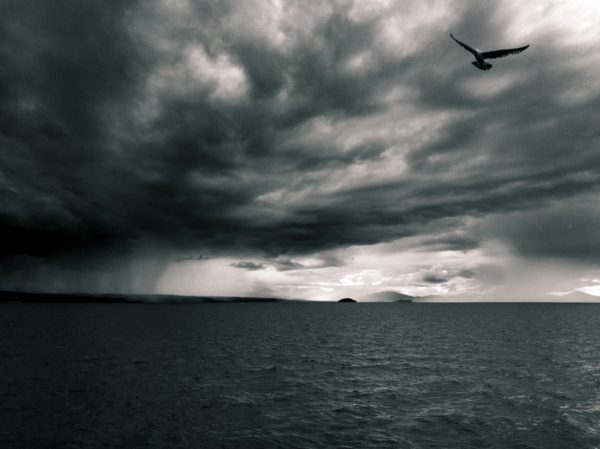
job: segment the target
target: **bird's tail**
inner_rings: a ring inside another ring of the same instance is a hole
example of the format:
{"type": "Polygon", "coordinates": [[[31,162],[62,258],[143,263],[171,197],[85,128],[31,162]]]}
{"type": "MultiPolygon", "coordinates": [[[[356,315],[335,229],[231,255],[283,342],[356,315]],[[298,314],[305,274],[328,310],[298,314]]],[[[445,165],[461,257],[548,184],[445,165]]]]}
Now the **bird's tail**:
{"type": "Polygon", "coordinates": [[[473,61],[472,64],[479,69],[485,71],[489,70],[492,68],[492,64],[485,62],[482,64],[481,64],[477,61],[473,61]]]}

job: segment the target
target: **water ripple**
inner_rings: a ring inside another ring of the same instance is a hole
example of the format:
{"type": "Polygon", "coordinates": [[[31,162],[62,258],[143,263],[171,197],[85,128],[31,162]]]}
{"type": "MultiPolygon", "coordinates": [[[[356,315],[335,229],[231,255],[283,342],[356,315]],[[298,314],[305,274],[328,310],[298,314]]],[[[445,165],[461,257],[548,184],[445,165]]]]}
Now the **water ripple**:
{"type": "Polygon", "coordinates": [[[330,304],[259,303],[255,304],[137,305],[3,305],[0,316],[1,358],[3,366],[0,413],[8,418],[0,437],[2,447],[76,447],[329,448],[483,448],[591,448],[600,446],[600,306],[593,304],[354,304],[351,308],[330,304]]]}

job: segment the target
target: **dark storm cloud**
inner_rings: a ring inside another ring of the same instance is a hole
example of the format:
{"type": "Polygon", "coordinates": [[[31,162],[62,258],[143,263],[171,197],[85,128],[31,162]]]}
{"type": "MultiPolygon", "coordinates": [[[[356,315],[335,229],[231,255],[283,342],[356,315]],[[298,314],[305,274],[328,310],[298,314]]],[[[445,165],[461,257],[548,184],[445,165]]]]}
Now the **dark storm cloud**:
{"type": "Polygon", "coordinates": [[[331,267],[341,267],[346,265],[346,262],[331,254],[321,254],[317,258],[313,258],[309,263],[303,264],[285,257],[279,257],[268,259],[268,262],[260,263],[242,261],[229,265],[233,267],[254,271],[264,269],[271,267],[280,272],[302,270],[310,270],[331,267]]]}
{"type": "MultiPolygon", "coordinates": [[[[304,267],[290,258],[353,245],[365,245],[425,234],[432,222],[526,210],[571,198],[595,188],[600,181],[598,152],[600,96],[585,83],[594,67],[585,64],[587,48],[560,47],[559,35],[542,36],[535,42],[509,42],[496,8],[481,4],[466,8],[457,3],[437,12],[428,3],[412,15],[399,5],[378,13],[360,12],[349,2],[323,2],[309,6],[286,2],[279,9],[261,2],[36,2],[2,3],[0,94],[0,229],[14,244],[3,248],[5,271],[31,260],[59,260],[65,264],[92,259],[99,263],[124,254],[135,254],[142,244],[157,251],[198,251],[260,259],[282,271],[304,267]],[[524,54],[495,61],[490,73],[478,72],[470,63],[472,57],[449,38],[449,32],[479,48],[532,44],[524,54]],[[453,12],[452,30],[445,29],[448,13],[453,12]]],[[[525,254],[561,254],[593,260],[581,247],[575,235],[559,244],[529,238],[528,230],[503,233],[525,254]]],[[[436,235],[426,234],[424,249],[466,251],[477,248],[483,238],[440,226],[436,235]]],[[[592,214],[581,214],[579,228],[591,231],[592,214]]],[[[260,269],[263,263],[239,262],[237,268],[260,269]]],[[[323,261],[322,266],[343,266],[343,260],[323,261]]],[[[433,273],[426,282],[443,279],[433,273]]]]}
{"type": "Polygon", "coordinates": [[[271,260],[270,263],[275,267],[277,271],[286,271],[307,269],[308,270],[332,267],[342,267],[346,265],[347,262],[332,254],[324,253],[312,258],[311,262],[303,264],[284,257],[279,257],[271,260]]]}
{"type": "Polygon", "coordinates": [[[425,249],[425,248],[430,251],[459,251],[466,252],[475,249],[480,246],[481,240],[474,235],[470,235],[463,231],[464,232],[455,232],[444,234],[431,238],[427,238],[419,242],[418,246],[425,249]]]}
{"type": "Polygon", "coordinates": [[[102,189],[123,172],[104,172],[99,169],[111,155],[104,134],[104,125],[128,98],[135,85],[135,63],[139,60],[121,23],[126,2],[78,2],[60,1],[49,3],[3,1],[0,30],[2,34],[0,83],[1,201],[0,224],[3,234],[9,236],[17,253],[45,255],[65,251],[77,251],[88,246],[110,246],[115,240],[124,241],[135,235],[135,229],[121,217],[122,210],[108,211],[112,206],[102,189]]]}
{"type": "MultiPolygon", "coordinates": [[[[3,229],[17,239],[19,252],[47,255],[89,246],[123,245],[147,233],[160,234],[161,239],[178,227],[173,243],[197,240],[211,247],[267,245],[275,253],[289,246],[294,250],[307,238],[312,239],[314,225],[301,220],[281,236],[269,226],[256,226],[228,215],[234,209],[249,203],[267,188],[259,183],[241,183],[235,178],[258,168],[272,172],[282,163],[286,173],[301,167],[307,170],[354,163],[384,150],[356,148],[346,154],[301,154],[306,148],[298,148],[282,158],[264,159],[273,155],[272,130],[329,111],[351,112],[371,88],[364,82],[359,95],[351,78],[341,79],[334,66],[357,44],[359,49],[368,45],[371,25],[354,25],[337,10],[318,27],[325,41],[326,54],[313,49],[311,41],[301,42],[297,56],[285,56],[266,46],[264,40],[233,35],[227,43],[228,57],[242,65],[255,100],[276,96],[286,75],[294,78],[290,104],[279,119],[266,105],[228,107],[209,100],[210,86],[184,98],[165,93],[160,99],[160,112],[135,141],[113,142],[115,129],[110,129],[110,119],[123,121],[120,126],[127,127],[133,119],[120,109],[133,106],[145,77],[139,66],[149,70],[163,61],[144,61],[145,47],[135,47],[127,30],[127,14],[135,14],[135,7],[64,2],[37,8],[32,5],[10,4],[3,29],[9,43],[5,45],[8,69],[4,71],[3,84],[8,87],[4,138],[9,150],[7,165],[14,184],[27,185],[26,199],[16,198],[15,188],[6,193],[17,210],[4,213],[3,229]],[[229,177],[210,185],[216,173],[229,177]],[[206,177],[195,184],[190,176],[206,177]],[[22,55],[8,54],[18,47],[22,55]],[[45,195],[53,205],[42,204],[45,195]],[[303,98],[296,106],[294,97],[303,98]]],[[[190,36],[209,47],[232,30],[214,30],[214,36],[190,36]]],[[[199,8],[198,22],[204,23],[206,9],[199,8]]],[[[173,63],[178,59],[171,55],[166,62],[173,63]]]]}
{"type": "MultiPolygon", "coordinates": [[[[446,284],[452,280],[457,278],[468,279],[480,278],[479,268],[471,268],[462,266],[449,266],[435,265],[427,269],[421,269],[410,276],[410,281],[416,285],[423,284],[446,284]]],[[[481,277],[485,277],[484,273],[481,277]]]]}
{"type": "Polygon", "coordinates": [[[470,279],[476,277],[477,274],[475,270],[471,269],[461,269],[458,273],[457,275],[466,279],[470,279]]]}
{"type": "Polygon", "coordinates": [[[176,260],[178,261],[202,261],[214,259],[213,257],[203,256],[204,255],[200,255],[198,256],[191,256],[184,258],[180,258],[176,260]]]}
{"type": "Polygon", "coordinates": [[[439,276],[435,274],[430,274],[423,277],[423,281],[429,283],[444,283],[448,281],[449,280],[447,277],[443,276],[439,276]]]}
{"type": "Polygon", "coordinates": [[[29,144],[42,137],[59,144],[77,143],[84,139],[95,139],[102,129],[101,109],[113,100],[122,99],[133,85],[132,80],[137,55],[133,51],[130,40],[122,25],[123,15],[128,2],[59,1],[49,4],[27,1],[22,2],[12,1],[3,2],[2,9],[2,99],[4,133],[22,139],[30,138],[29,144]]]}
{"type": "Polygon", "coordinates": [[[284,271],[301,269],[306,268],[305,265],[301,264],[302,263],[295,262],[289,259],[284,259],[282,260],[278,260],[276,263],[276,267],[278,271],[284,271]]]}
{"type": "Polygon", "coordinates": [[[490,218],[484,226],[489,229],[489,233],[510,243],[514,250],[519,254],[528,258],[541,259],[562,259],[574,262],[600,264],[600,236],[598,232],[598,223],[600,223],[600,212],[594,203],[595,198],[584,197],[578,200],[567,203],[558,203],[542,209],[512,213],[505,216],[490,218]]]}
{"type": "Polygon", "coordinates": [[[252,262],[246,262],[243,261],[231,264],[232,267],[239,268],[252,271],[260,270],[264,268],[265,266],[264,264],[260,264],[252,262]]]}

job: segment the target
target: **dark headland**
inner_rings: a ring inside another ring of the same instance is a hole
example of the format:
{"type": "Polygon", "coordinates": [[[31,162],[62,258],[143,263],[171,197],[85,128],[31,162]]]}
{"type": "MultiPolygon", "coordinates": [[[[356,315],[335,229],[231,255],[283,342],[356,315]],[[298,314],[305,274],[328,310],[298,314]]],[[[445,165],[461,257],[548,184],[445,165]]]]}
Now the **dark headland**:
{"type": "Polygon", "coordinates": [[[64,294],[0,291],[0,303],[36,303],[34,304],[51,303],[182,303],[186,304],[191,303],[217,303],[280,302],[285,300],[277,298],[251,297],[215,297],[193,296],[142,294],[64,294]]]}
{"type": "Polygon", "coordinates": [[[142,301],[131,298],[126,298],[130,295],[99,295],[77,294],[34,293],[24,292],[0,291],[0,303],[32,303],[36,304],[51,303],[138,303],[142,301]]]}

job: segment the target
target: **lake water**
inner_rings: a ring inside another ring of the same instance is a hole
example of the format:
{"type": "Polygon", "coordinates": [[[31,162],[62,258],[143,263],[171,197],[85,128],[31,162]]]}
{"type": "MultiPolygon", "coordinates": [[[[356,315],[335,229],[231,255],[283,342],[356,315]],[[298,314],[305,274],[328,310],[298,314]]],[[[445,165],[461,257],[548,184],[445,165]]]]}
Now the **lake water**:
{"type": "Polygon", "coordinates": [[[253,303],[247,304],[0,304],[0,448],[90,448],[97,447],[148,448],[600,448],[600,304],[536,304],[253,303]]]}

